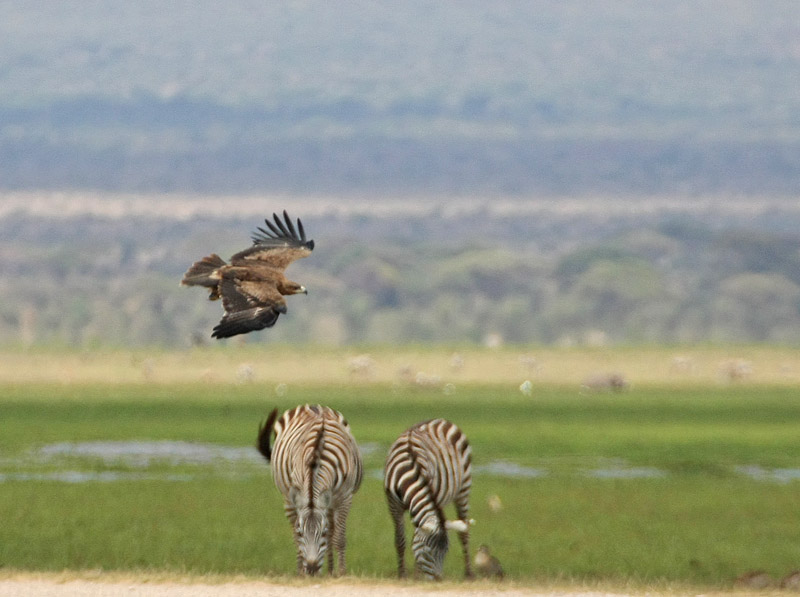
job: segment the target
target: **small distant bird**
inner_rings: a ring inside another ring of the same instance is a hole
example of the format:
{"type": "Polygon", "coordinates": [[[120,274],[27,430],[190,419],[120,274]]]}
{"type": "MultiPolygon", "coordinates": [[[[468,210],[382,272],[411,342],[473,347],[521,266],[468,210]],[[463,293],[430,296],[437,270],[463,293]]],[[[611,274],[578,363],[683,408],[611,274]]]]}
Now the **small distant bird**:
{"type": "Polygon", "coordinates": [[[773,583],[771,578],[764,570],[753,570],[740,575],[735,581],[735,586],[752,589],[763,589],[768,587],[773,583]]]}
{"type": "Polygon", "coordinates": [[[800,570],[795,570],[783,578],[780,582],[780,587],[783,589],[787,589],[796,591],[800,590],[800,570]]]}
{"type": "Polygon", "coordinates": [[[625,377],[618,373],[610,373],[606,374],[597,374],[587,377],[583,382],[581,386],[581,391],[598,392],[621,392],[629,388],[629,384],[625,377]]]}
{"type": "Polygon", "coordinates": [[[285,210],[282,222],[278,214],[273,214],[274,223],[265,219],[266,229],[260,227],[252,236],[253,243],[251,247],[233,255],[229,265],[217,255],[212,254],[194,263],[184,275],[181,281],[182,285],[207,287],[210,292],[209,300],[221,299],[225,313],[218,325],[213,328],[212,337],[220,339],[272,327],[280,314],[288,312],[284,296],[308,292],[305,287],[286,278],[283,271],[294,261],[309,256],[314,248],[314,240],[307,240],[302,223],[298,218],[296,228],[285,210]]]}
{"type": "Polygon", "coordinates": [[[502,579],[504,576],[504,572],[498,559],[491,555],[488,545],[482,544],[474,557],[474,565],[479,575],[490,578],[502,579]]]}

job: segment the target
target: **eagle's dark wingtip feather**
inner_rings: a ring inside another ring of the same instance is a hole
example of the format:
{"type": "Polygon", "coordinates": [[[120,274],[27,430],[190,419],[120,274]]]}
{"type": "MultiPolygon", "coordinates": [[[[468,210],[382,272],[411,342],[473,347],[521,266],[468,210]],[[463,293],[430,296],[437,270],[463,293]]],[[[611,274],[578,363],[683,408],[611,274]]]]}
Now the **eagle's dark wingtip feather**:
{"type": "Polygon", "coordinates": [[[285,222],[292,238],[299,241],[300,239],[295,228],[293,223],[286,210],[284,210],[283,213],[285,222]]]}
{"type": "Polygon", "coordinates": [[[276,246],[281,243],[275,243],[269,241],[287,241],[290,246],[296,244],[304,246],[310,250],[314,249],[314,242],[307,239],[307,237],[304,227],[300,218],[297,218],[296,225],[289,216],[287,211],[283,209],[283,220],[277,213],[273,213],[273,220],[267,219],[264,220],[266,228],[259,226],[251,236],[252,241],[256,245],[263,243],[272,246],[276,246]]]}
{"type": "Polygon", "coordinates": [[[274,238],[273,234],[261,227],[257,227],[257,232],[250,236],[255,244],[256,244],[270,238],[274,238]]]}
{"type": "Polygon", "coordinates": [[[226,313],[217,325],[212,329],[212,337],[218,339],[228,338],[237,335],[272,327],[277,320],[280,313],[286,313],[286,308],[284,304],[279,306],[270,308],[260,307],[249,309],[243,311],[231,312],[226,313]]]}
{"type": "Polygon", "coordinates": [[[267,219],[265,219],[265,223],[269,228],[275,236],[269,235],[273,238],[277,238],[281,236],[281,231],[271,222],[267,219]]]}
{"type": "Polygon", "coordinates": [[[281,221],[279,216],[273,212],[273,216],[276,224],[283,234],[284,237],[288,237],[290,236],[289,232],[281,221]]]}

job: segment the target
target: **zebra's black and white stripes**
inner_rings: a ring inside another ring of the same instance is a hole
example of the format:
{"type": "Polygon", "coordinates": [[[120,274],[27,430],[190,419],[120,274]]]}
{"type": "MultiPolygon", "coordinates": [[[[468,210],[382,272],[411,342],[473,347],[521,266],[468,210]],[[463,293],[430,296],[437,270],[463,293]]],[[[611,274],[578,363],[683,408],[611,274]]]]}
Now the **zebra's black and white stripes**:
{"type": "Polygon", "coordinates": [[[364,474],[360,452],[347,422],[340,413],[327,407],[316,405],[304,405],[288,410],[277,420],[277,408],[271,412],[265,424],[260,427],[257,446],[262,455],[271,463],[273,479],[284,498],[285,512],[293,528],[299,573],[314,574],[320,570],[327,554],[328,572],[333,573],[334,549],[338,556],[338,574],[346,573],[345,553],[346,549],[345,525],[354,493],[359,489],[364,474]],[[274,446],[269,446],[273,427],[275,432],[274,446]]]}
{"type": "Polygon", "coordinates": [[[443,419],[434,419],[413,426],[400,435],[390,449],[386,465],[384,485],[390,512],[394,522],[399,576],[405,576],[405,545],[404,512],[408,509],[414,528],[412,545],[417,571],[423,575],[437,579],[441,578],[444,559],[449,545],[447,530],[457,530],[462,544],[466,577],[472,576],[469,554],[469,495],[471,487],[471,450],[467,438],[455,424],[443,419]],[[451,502],[455,504],[458,520],[448,521],[442,509],[451,502]]]}

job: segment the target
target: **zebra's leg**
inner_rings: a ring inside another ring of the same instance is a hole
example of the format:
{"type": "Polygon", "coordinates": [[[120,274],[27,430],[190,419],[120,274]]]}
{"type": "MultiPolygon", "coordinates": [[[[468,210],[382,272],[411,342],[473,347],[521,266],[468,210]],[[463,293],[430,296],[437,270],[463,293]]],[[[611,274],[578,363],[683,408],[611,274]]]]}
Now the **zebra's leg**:
{"type": "MultiPolygon", "coordinates": [[[[337,548],[336,543],[337,532],[336,525],[336,518],[334,510],[332,506],[328,511],[328,528],[327,532],[328,536],[327,538],[328,550],[327,557],[328,575],[334,575],[334,552],[337,548]]],[[[339,554],[339,559],[341,564],[341,554],[339,554]]]]}
{"type": "Polygon", "coordinates": [[[286,502],[285,507],[285,513],[291,525],[297,556],[297,571],[298,575],[302,575],[304,570],[303,565],[303,561],[300,549],[300,539],[297,533],[297,528],[296,524],[297,518],[297,514],[294,506],[286,502]]]}
{"type": "Polygon", "coordinates": [[[333,516],[332,537],[332,542],[331,551],[335,547],[338,558],[338,575],[346,575],[346,523],[352,500],[351,498],[346,498],[339,506],[336,510],[333,516]]]}
{"type": "Polygon", "coordinates": [[[469,496],[469,491],[456,497],[455,504],[458,518],[467,524],[466,530],[462,532],[458,532],[459,538],[462,546],[465,568],[465,578],[470,579],[474,578],[471,566],[471,562],[469,552],[469,506],[468,502],[469,496]]]}
{"type": "Polygon", "coordinates": [[[398,575],[401,579],[406,577],[405,558],[406,539],[405,537],[404,516],[405,510],[402,505],[390,496],[388,501],[390,513],[393,519],[395,531],[395,545],[397,553],[398,565],[398,575]]]}

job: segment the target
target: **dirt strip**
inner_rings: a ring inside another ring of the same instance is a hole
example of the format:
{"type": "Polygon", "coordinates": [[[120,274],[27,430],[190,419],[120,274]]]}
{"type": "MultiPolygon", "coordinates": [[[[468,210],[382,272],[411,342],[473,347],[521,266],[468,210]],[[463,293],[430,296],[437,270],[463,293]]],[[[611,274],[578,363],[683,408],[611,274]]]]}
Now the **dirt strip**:
{"type": "Polygon", "coordinates": [[[379,597],[495,597],[628,597],[627,593],[583,592],[544,592],[499,586],[478,586],[459,588],[446,588],[434,585],[429,587],[416,585],[400,586],[396,585],[360,583],[356,584],[326,583],[303,585],[277,584],[269,582],[249,581],[215,584],[202,584],[191,582],[170,582],[106,581],[85,580],[9,579],[0,581],[0,596],[5,597],[379,597]]]}

